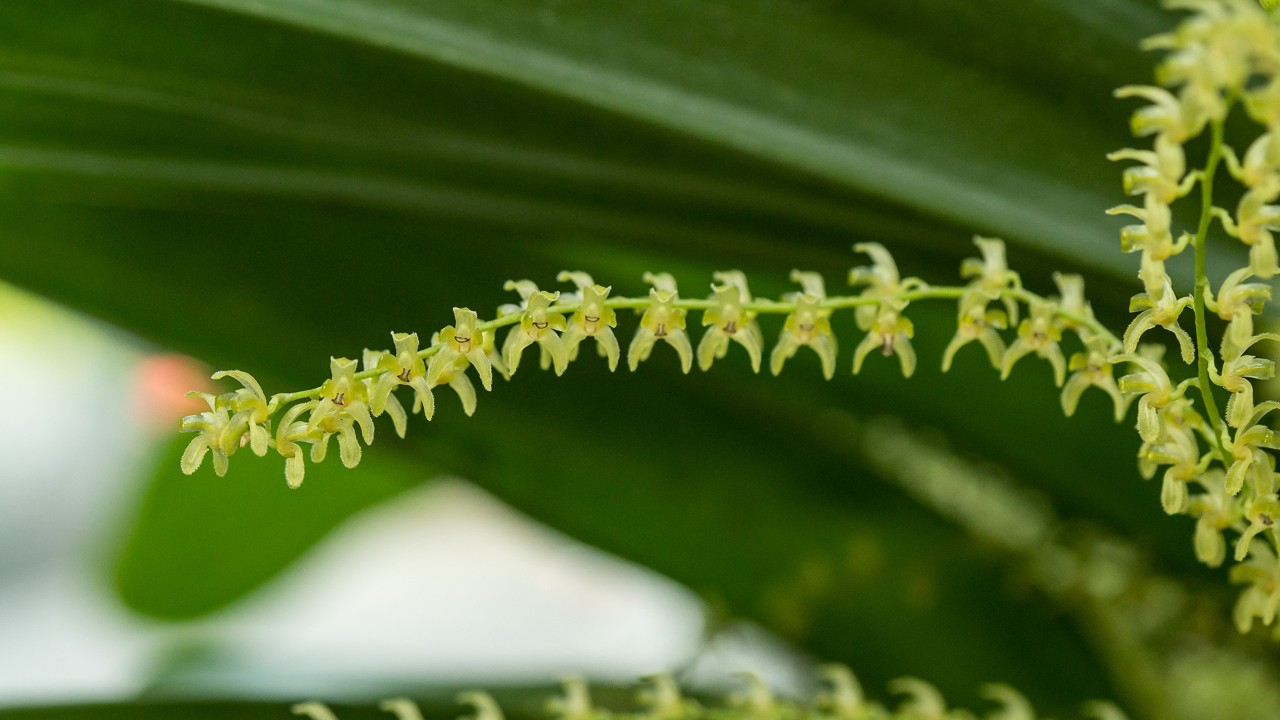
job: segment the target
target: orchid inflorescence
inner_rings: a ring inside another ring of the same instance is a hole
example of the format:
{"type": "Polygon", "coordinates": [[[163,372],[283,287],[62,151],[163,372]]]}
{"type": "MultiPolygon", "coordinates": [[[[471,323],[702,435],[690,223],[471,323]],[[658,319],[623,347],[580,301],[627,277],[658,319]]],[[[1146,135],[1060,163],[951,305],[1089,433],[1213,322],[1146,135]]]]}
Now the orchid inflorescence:
{"type": "Polygon", "coordinates": [[[757,318],[762,314],[786,315],[780,335],[767,364],[775,376],[802,347],[816,353],[826,379],[835,374],[838,346],[832,318],[834,312],[852,308],[856,325],[866,334],[853,352],[853,372],[858,373],[872,352],[896,357],[904,377],[914,373],[913,325],[904,312],[913,300],[958,299],[959,326],[942,359],[945,371],[960,348],[976,341],[1005,377],[1019,359],[1033,353],[1051,363],[1068,415],[1086,388],[1096,385],[1112,395],[1119,419],[1127,405],[1112,374],[1111,358],[1121,342],[1097,322],[1084,298],[1079,276],[1056,275],[1061,297],[1045,298],[1023,289],[1018,275],[1007,268],[1001,240],[976,238],[982,257],[964,261],[960,273],[971,280],[964,286],[934,287],[917,278],[902,278],[893,258],[883,246],[871,242],[854,246],[873,261],[849,272],[849,284],[864,289],[854,296],[827,296],[822,275],[794,270],[790,276],[802,289],[777,301],[752,298],[743,272],[717,272],[707,299],[682,299],[671,274],[644,274],[651,287],[648,297],[617,297],[584,272],[562,272],[558,277],[576,288],[568,292],[546,291],[527,279],[505,284],[521,301],[499,307],[495,319],[482,321],[471,308],[454,308],[454,323],[435,333],[424,349],[414,333],[392,333],[393,350],[364,350],[361,369],[353,358],[331,358],[331,378],[313,390],[267,396],[253,376],[238,370],[215,373],[214,379],[235,379],[242,387],[219,395],[192,393],[206,401],[209,410],[183,419],[182,430],[196,433],[182,459],[182,470],[190,475],[209,454],[219,475],[226,473],[229,457],[245,445],[262,456],[273,448],[285,458],[285,477],[292,488],[303,483],[306,454],[316,464],[325,458],[332,438],[336,437],[343,465],[354,467],[375,435],[374,418],[386,414],[403,438],[409,413],[434,417],[436,388],[447,385],[457,394],[467,415],[474,413],[477,397],[472,375],[490,391],[496,374],[510,380],[527,349],[537,344],[542,367],[563,374],[589,338],[613,371],[623,352],[615,333],[618,309],[631,308],[642,316],[625,354],[633,372],[663,342],[674,350],[685,373],[695,364],[705,371],[737,344],[747,353],[752,369],[758,372],[765,354],[765,337],[757,318]],[[1066,379],[1068,363],[1059,344],[1065,331],[1078,333],[1085,351],[1071,358],[1072,378],[1066,379]],[[688,312],[700,312],[704,332],[695,349],[688,329],[688,312]],[[1009,346],[998,332],[1018,320],[1021,304],[1029,308],[1009,346]],[[413,400],[408,411],[396,391],[404,388],[413,400]],[[499,351],[495,333],[509,327],[499,351]]]}
{"type": "MultiPolygon", "coordinates": [[[[563,695],[549,700],[545,708],[555,720],[765,720],[979,720],[1035,720],[1038,716],[1028,701],[1013,688],[1000,684],[983,685],[980,695],[1000,706],[981,717],[966,710],[949,709],[941,693],[929,683],[915,678],[898,678],[889,684],[890,691],[905,698],[893,709],[867,699],[859,682],[846,666],[829,664],[821,669],[826,689],[806,704],[778,698],[758,677],[750,673],[739,673],[748,686],[743,692],[730,695],[724,707],[708,707],[683,695],[674,677],[664,674],[647,678],[648,686],[637,693],[637,712],[615,713],[593,706],[586,680],[575,676],[563,680],[563,695]]],[[[488,693],[472,691],[459,694],[457,703],[473,707],[474,713],[459,720],[505,720],[501,708],[488,693]]],[[[422,711],[411,700],[399,698],[381,702],[379,708],[397,720],[423,720],[422,711]]],[[[1090,701],[1081,709],[1085,716],[1097,720],[1126,720],[1123,712],[1110,702],[1090,701]]],[[[293,705],[293,714],[316,720],[339,720],[329,707],[316,701],[293,705]]]]}
{"type": "Polygon", "coordinates": [[[1140,393],[1138,427],[1143,443],[1138,455],[1141,474],[1148,479],[1165,465],[1161,498],[1165,512],[1195,516],[1194,549],[1200,561],[1218,567],[1228,555],[1224,530],[1235,531],[1233,580],[1247,585],[1234,609],[1238,628],[1245,633],[1257,617],[1270,626],[1280,610],[1280,540],[1275,523],[1280,517],[1274,456],[1266,450],[1280,447],[1264,420],[1280,403],[1256,401],[1253,382],[1275,376],[1275,362],[1255,354],[1259,342],[1280,340],[1280,334],[1254,331],[1254,318],[1272,294],[1268,281],[1280,272],[1273,232],[1280,222],[1280,141],[1273,141],[1280,128],[1280,25],[1253,0],[1174,0],[1167,6],[1193,11],[1174,31],[1147,39],[1145,48],[1167,51],[1155,74],[1160,86],[1130,86],[1115,91],[1118,98],[1138,97],[1150,103],[1133,114],[1131,126],[1136,137],[1153,137],[1152,149],[1122,149],[1108,157],[1140,163],[1124,170],[1125,192],[1142,198],[1141,206],[1121,205],[1108,212],[1135,216],[1140,221],[1121,230],[1123,250],[1142,253],[1139,274],[1145,291],[1134,297],[1130,309],[1140,311],[1124,334],[1124,352],[1140,369],[1120,382],[1121,391],[1140,393]],[[1214,293],[1206,271],[1206,242],[1213,219],[1248,248],[1248,264],[1227,274],[1214,293]],[[1197,375],[1175,384],[1155,357],[1140,354],[1138,340],[1158,327],[1174,334],[1183,362],[1197,365],[1197,375]],[[1241,157],[1224,142],[1224,123],[1237,104],[1263,129],[1241,157]],[[1172,207],[1196,187],[1200,187],[1199,220],[1194,232],[1175,233],[1172,207]],[[1194,253],[1195,285],[1190,293],[1179,295],[1165,265],[1189,249],[1194,253]],[[1244,190],[1234,212],[1214,205],[1214,182],[1221,164],[1244,190]],[[1188,171],[1184,146],[1208,130],[1209,150],[1204,167],[1188,171]],[[1205,325],[1210,312],[1227,322],[1216,357],[1210,348],[1205,325]],[[1195,341],[1178,323],[1189,307],[1194,317],[1195,341]],[[1214,396],[1215,386],[1230,393],[1224,412],[1219,413],[1214,396]],[[1197,389],[1199,404],[1186,390],[1197,389]]]}
{"type": "Polygon", "coordinates": [[[709,297],[683,298],[672,275],[646,273],[647,296],[616,296],[585,272],[563,272],[556,278],[574,289],[548,292],[527,279],[505,284],[520,298],[485,321],[469,308],[454,308],[454,323],[433,334],[424,348],[416,333],[392,333],[393,350],[364,350],[362,360],[331,358],[331,379],[310,390],[268,396],[249,374],[237,370],[213,374],[240,383],[240,388],[219,395],[201,394],[209,410],[183,419],[182,430],[197,433],[182,457],[182,470],[190,475],[210,453],[216,473],[226,473],[229,457],[244,445],[260,456],[273,449],[283,456],[288,486],[302,484],[306,458],[319,463],[336,435],[342,464],[353,468],[374,436],[374,418],[386,413],[402,438],[410,412],[433,418],[438,387],[449,385],[469,416],[478,402],[473,377],[491,391],[495,374],[510,380],[526,350],[537,344],[541,366],[562,375],[589,339],[613,371],[622,357],[617,310],[634,310],[641,318],[626,350],[627,366],[634,371],[663,343],[671,347],[686,374],[695,363],[704,371],[739,345],[757,373],[767,357],[760,316],[783,315],[782,329],[766,360],[774,375],[805,346],[816,355],[827,380],[837,367],[839,312],[850,309],[862,337],[853,351],[852,372],[858,373],[873,353],[896,358],[903,376],[912,376],[917,362],[907,310],[916,301],[949,300],[957,302],[957,329],[940,360],[945,372],[959,351],[975,342],[1004,378],[1021,359],[1033,354],[1050,364],[1066,415],[1073,415],[1083,391],[1095,386],[1110,396],[1118,422],[1136,398],[1140,474],[1149,479],[1164,466],[1160,496],[1165,512],[1195,517],[1194,552],[1206,565],[1220,566],[1228,555],[1227,531],[1234,533],[1232,580],[1245,585],[1234,614],[1243,633],[1258,619],[1270,626],[1280,612],[1280,500],[1273,454],[1280,442],[1264,422],[1280,402],[1257,400],[1253,382],[1275,377],[1275,363],[1253,349],[1280,334],[1255,331],[1254,319],[1271,295],[1269,280],[1280,273],[1273,233],[1280,224],[1280,100],[1280,24],[1253,0],[1170,0],[1169,7],[1192,11],[1176,30],[1146,40],[1146,48],[1168,51],[1157,72],[1158,86],[1128,86],[1115,91],[1118,97],[1146,100],[1131,121],[1135,136],[1154,138],[1150,149],[1121,149],[1108,157],[1138,163],[1123,170],[1124,190],[1142,201],[1109,210],[1138,219],[1121,231],[1121,250],[1142,254],[1138,275],[1144,289],[1130,301],[1136,315],[1124,333],[1112,333],[1095,318],[1078,275],[1054,274],[1058,295],[1049,297],[1030,292],[1007,264],[1002,240],[976,237],[979,256],[961,263],[962,285],[940,286],[902,275],[887,248],[873,242],[853,246],[871,262],[848,273],[855,295],[828,295],[823,275],[793,270],[790,277],[800,288],[776,301],[753,297],[743,272],[715,272],[709,297]],[[1206,269],[1206,243],[1213,220],[1248,248],[1248,264],[1227,274],[1214,293],[1206,269]],[[1240,155],[1224,142],[1224,122],[1237,105],[1263,130],[1240,155]],[[1196,365],[1196,374],[1176,382],[1169,375],[1162,344],[1141,344],[1160,328],[1170,333],[1183,363],[1196,365]],[[1200,216],[1194,232],[1175,232],[1173,207],[1199,186],[1200,216]],[[1190,249],[1195,259],[1195,289],[1181,295],[1165,267],[1190,249]],[[1214,206],[1214,183],[1222,166],[1244,191],[1234,211],[1214,206]],[[1210,145],[1204,167],[1188,169],[1185,146],[1207,132],[1210,145]],[[1206,322],[1211,312],[1226,322],[1216,355],[1210,351],[1206,322]],[[695,349],[688,313],[697,312],[704,331],[695,349]],[[1067,358],[1061,342],[1073,334],[1080,348],[1067,358]],[[1188,308],[1194,317],[1194,337],[1179,324],[1188,308]],[[1213,393],[1219,388],[1230,396],[1220,413],[1213,393]],[[496,334],[507,327],[500,349],[496,334]],[[1116,366],[1128,369],[1117,381],[1116,366]]]}

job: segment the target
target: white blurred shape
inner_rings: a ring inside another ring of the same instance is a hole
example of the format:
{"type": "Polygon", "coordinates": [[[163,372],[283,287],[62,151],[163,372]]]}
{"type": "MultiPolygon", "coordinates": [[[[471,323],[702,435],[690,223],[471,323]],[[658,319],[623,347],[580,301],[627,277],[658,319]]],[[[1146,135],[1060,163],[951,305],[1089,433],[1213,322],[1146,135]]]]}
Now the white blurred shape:
{"type": "Polygon", "coordinates": [[[323,544],[281,582],[228,617],[202,627],[225,644],[227,667],[237,671],[216,683],[233,682],[217,691],[262,694],[313,692],[318,686],[337,691],[426,677],[445,683],[520,681],[544,682],[569,673],[585,673],[597,678],[630,679],[676,666],[694,654],[703,626],[702,606],[692,593],[662,577],[563,538],[524,518],[471,484],[445,480],[358,517],[323,544]]]}

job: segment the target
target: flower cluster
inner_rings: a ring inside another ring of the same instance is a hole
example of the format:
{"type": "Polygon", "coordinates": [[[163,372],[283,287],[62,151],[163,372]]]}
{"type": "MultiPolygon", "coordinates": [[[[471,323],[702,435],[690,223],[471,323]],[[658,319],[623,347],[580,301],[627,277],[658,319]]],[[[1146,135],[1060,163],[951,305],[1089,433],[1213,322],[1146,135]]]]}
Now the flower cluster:
{"type": "Polygon", "coordinates": [[[1083,390],[1095,385],[1112,394],[1120,418],[1128,402],[1116,389],[1110,358],[1120,342],[1097,323],[1083,296],[1083,282],[1076,276],[1056,275],[1062,298],[1044,298],[1023,289],[1019,276],[1007,268],[1003,242],[990,238],[976,238],[982,257],[964,261],[960,274],[970,282],[960,287],[931,286],[917,278],[902,278],[894,259],[883,246],[871,242],[854,246],[872,261],[849,272],[849,285],[862,290],[854,296],[828,296],[821,274],[796,270],[790,276],[801,288],[776,302],[752,297],[745,274],[735,270],[714,273],[708,298],[682,299],[674,278],[668,273],[644,273],[651,288],[647,297],[617,297],[584,272],[562,272],[557,278],[575,287],[566,293],[542,290],[531,280],[508,281],[504,288],[517,293],[521,301],[500,306],[494,319],[483,321],[469,308],[454,308],[454,323],[433,334],[425,348],[415,333],[392,333],[392,350],[363,350],[361,369],[353,359],[331,358],[331,378],[314,390],[268,397],[254,378],[240,370],[213,375],[238,381],[243,387],[219,396],[203,395],[210,410],[183,419],[182,430],[196,433],[183,458],[182,471],[192,474],[210,452],[218,474],[225,473],[230,455],[246,444],[259,456],[274,448],[284,459],[288,486],[301,485],[307,461],[322,462],[335,436],[343,465],[354,468],[375,434],[374,419],[385,413],[403,438],[409,414],[435,417],[437,389],[446,385],[456,393],[467,416],[474,412],[478,398],[473,378],[490,391],[495,373],[508,380],[519,370],[524,352],[537,344],[542,368],[562,375],[589,338],[613,371],[620,361],[617,308],[632,308],[641,316],[626,353],[627,365],[634,371],[663,343],[673,349],[684,373],[696,364],[705,371],[737,345],[744,350],[753,371],[759,371],[766,350],[760,315],[785,315],[768,363],[775,376],[803,346],[813,350],[827,379],[835,374],[838,352],[833,313],[852,308],[854,323],[864,334],[853,353],[852,371],[858,374],[872,352],[897,358],[904,377],[914,373],[913,325],[904,313],[913,300],[959,298],[959,327],[943,358],[944,371],[964,345],[976,340],[1006,376],[1018,360],[1031,352],[1051,362],[1057,383],[1063,386],[1067,365],[1059,344],[1065,331],[1077,332],[1086,351],[1071,357],[1072,376],[1063,389],[1062,405],[1071,415],[1083,390]],[[998,332],[1018,317],[1023,304],[1029,309],[1008,346],[998,332]],[[695,349],[686,315],[699,311],[704,332],[695,349]],[[413,400],[410,411],[396,392],[403,388],[413,400]],[[500,351],[495,336],[507,327],[500,351]]]}
{"type": "Polygon", "coordinates": [[[1161,503],[1167,512],[1195,517],[1194,548],[1199,559],[1214,567],[1233,557],[1232,579],[1245,585],[1235,612],[1239,628],[1246,632],[1257,618],[1270,626],[1280,612],[1280,485],[1272,452],[1280,443],[1266,422],[1280,402],[1259,400],[1254,383],[1275,377],[1275,363],[1259,350],[1280,335],[1256,330],[1254,320],[1272,294],[1268,280],[1280,273],[1273,232],[1280,228],[1280,39],[1280,23],[1252,0],[1171,0],[1169,5],[1193,12],[1174,32],[1148,39],[1146,47],[1166,51],[1154,85],[1121,87],[1115,95],[1147,101],[1132,117],[1133,133],[1151,139],[1151,148],[1119,150],[1109,158],[1136,163],[1123,171],[1124,192],[1141,200],[1108,211],[1137,219],[1120,231],[1121,249],[1141,254],[1138,275],[1143,287],[1131,300],[1132,322],[1120,336],[1109,331],[1093,315],[1080,276],[1056,274],[1057,296],[1033,294],[1007,263],[1003,241],[977,236],[978,256],[961,263],[962,286],[940,286],[902,275],[889,250],[874,242],[853,246],[871,260],[847,275],[856,295],[829,295],[822,274],[792,270],[799,290],[776,301],[753,298],[743,272],[715,272],[709,297],[683,297],[670,273],[646,273],[647,296],[619,296],[584,272],[562,272],[557,279],[574,287],[563,292],[542,290],[531,280],[508,281],[520,302],[501,306],[489,321],[467,308],[454,308],[454,323],[433,334],[424,348],[415,333],[393,333],[391,350],[364,350],[361,370],[353,359],[331,358],[330,379],[312,390],[267,396],[255,379],[240,370],[214,374],[241,386],[220,395],[200,394],[209,410],[183,418],[181,430],[195,434],[181,460],[182,471],[192,474],[211,453],[215,472],[225,474],[230,456],[245,445],[260,456],[273,449],[285,459],[285,478],[292,488],[302,484],[307,460],[321,462],[336,436],[342,464],[353,468],[375,435],[374,419],[386,413],[402,437],[410,414],[395,392],[407,386],[413,412],[435,417],[437,388],[449,386],[469,416],[477,405],[476,379],[489,391],[495,374],[510,380],[527,349],[537,344],[542,368],[564,374],[588,338],[613,371],[621,360],[617,309],[634,309],[640,319],[626,351],[626,363],[633,372],[663,344],[673,351],[683,372],[708,369],[739,345],[756,373],[765,358],[764,316],[784,316],[767,364],[775,376],[805,347],[814,352],[826,379],[834,377],[839,357],[838,328],[855,325],[862,334],[852,353],[851,372],[858,373],[875,354],[895,357],[903,377],[915,372],[914,327],[906,312],[914,301],[956,300],[958,326],[941,359],[944,372],[972,342],[981,347],[992,366],[1006,378],[1022,359],[1033,355],[1049,363],[1065,414],[1074,414],[1083,393],[1094,386],[1109,395],[1118,422],[1136,398],[1140,472],[1145,479],[1161,474],[1161,503]],[[1244,243],[1249,262],[1229,273],[1213,292],[1206,267],[1206,244],[1215,218],[1225,234],[1244,243]],[[1225,120],[1240,105],[1261,131],[1239,155],[1224,142],[1225,120]],[[1143,343],[1171,335],[1183,363],[1197,365],[1195,375],[1177,382],[1170,377],[1162,346],[1143,343]],[[1240,198],[1233,211],[1212,205],[1219,166],[1239,182],[1240,198]],[[1179,232],[1173,207],[1199,186],[1201,212],[1197,227],[1179,232]],[[1167,268],[1194,255],[1195,287],[1182,293],[1167,268]],[[1202,168],[1188,169],[1188,143],[1208,134],[1209,154],[1202,168]],[[1206,322],[1214,314],[1225,323],[1220,341],[1210,344],[1206,322]],[[702,335],[695,348],[688,313],[700,312],[702,335]],[[1213,394],[1225,392],[1230,397],[1220,414],[1213,394]],[[1189,310],[1195,325],[1194,337],[1182,324],[1189,310]],[[853,323],[836,317],[851,309],[853,323]],[[500,351],[496,335],[506,329],[500,351]]]}
{"type": "Polygon", "coordinates": [[[1136,370],[1120,380],[1120,391],[1139,395],[1140,472],[1149,479],[1163,466],[1161,498],[1166,512],[1195,516],[1194,549],[1200,561],[1219,566],[1229,554],[1224,531],[1235,531],[1233,580],[1247,585],[1236,606],[1236,622],[1243,633],[1257,618],[1271,625],[1280,610],[1280,569],[1276,549],[1280,542],[1275,523],[1280,514],[1274,456],[1268,450],[1280,447],[1265,419],[1280,403],[1255,401],[1254,382],[1275,376],[1275,362],[1256,354],[1258,343],[1279,339],[1275,334],[1254,332],[1254,319],[1272,293],[1266,281],[1280,272],[1272,231],[1280,227],[1280,144],[1272,141],[1280,126],[1280,25],[1252,0],[1198,0],[1175,5],[1194,12],[1173,32],[1148,39],[1146,47],[1167,52],[1157,71],[1158,86],[1122,87],[1116,96],[1142,98],[1150,103],[1133,114],[1133,134],[1153,138],[1152,149],[1123,149],[1109,157],[1140,163],[1123,171],[1125,192],[1142,198],[1141,206],[1121,205],[1110,212],[1130,214],[1142,221],[1121,230],[1122,250],[1142,253],[1139,275],[1145,291],[1135,296],[1130,310],[1139,311],[1124,335],[1124,357],[1136,370]],[[1212,218],[1248,249],[1248,264],[1231,272],[1213,293],[1204,262],[1212,218]],[[1184,363],[1198,363],[1198,375],[1176,384],[1168,375],[1157,350],[1139,347],[1139,340],[1156,327],[1172,332],[1184,363]],[[1262,129],[1241,158],[1224,141],[1224,122],[1237,102],[1262,129]],[[1175,236],[1172,207],[1198,184],[1202,190],[1199,227],[1175,236]],[[1213,205],[1213,182],[1220,161],[1243,188],[1234,212],[1213,205]],[[1179,295],[1165,263],[1189,248],[1195,250],[1195,290],[1179,295]],[[1185,146],[1208,131],[1210,152],[1203,169],[1188,171],[1185,146]],[[1206,319],[1211,312],[1226,322],[1216,357],[1206,336],[1206,319]],[[1196,317],[1196,340],[1179,324],[1188,307],[1196,317]],[[1214,385],[1230,394],[1224,413],[1217,412],[1214,385]],[[1186,393],[1192,386],[1198,390],[1200,404],[1186,393]]]}
{"type": "MultiPolygon", "coordinates": [[[[663,673],[646,679],[649,686],[637,692],[637,712],[620,714],[593,707],[587,683],[579,676],[563,680],[563,695],[546,701],[546,711],[555,720],[748,720],[977,720],[978,716],[964,710],[949,709],[941,693],[929,683],[915,678],[898,678],[889,684],[890,692],[904,697],[894,709],[867,699],[859,682],[847,667],[829,664],[821,669],[825,688],[806,704],[780,699],[757,677],[750,673],[740,673],[747,687],[743,692],[728,696],[725,707],[707,707],[683,696],[675,679],[663,673]]],[[[998,706],[983,716],[988,720],[1035,720],[1038,716],[1026,698],[1008,685],[990,684],[982,687],[980,695],[998,706]]],[[[459,694],[456,702],[473,708],[474,713],[459,720],[505,720],[500,707],[488,693],[472,691],[459,694]]],[[[420,720],[424,716],[416,704],[406,698],[383,701],[378,708],[400,720],[420,720]]],[[[1082,706],[1083,716],[1097,720],[1125,720],[1125,714],[1111,702],[1091,701],[1082,706]]],[[[306,702],[292,706],[292,713],[315,720],[338,720],[335,714],[321,702],[306,702]]]]}

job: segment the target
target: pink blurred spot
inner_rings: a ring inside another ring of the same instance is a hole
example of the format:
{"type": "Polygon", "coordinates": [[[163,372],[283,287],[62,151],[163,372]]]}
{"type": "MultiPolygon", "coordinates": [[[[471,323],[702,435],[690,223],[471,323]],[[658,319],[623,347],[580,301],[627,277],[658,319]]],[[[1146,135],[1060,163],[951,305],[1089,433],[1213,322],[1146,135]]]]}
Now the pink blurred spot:
{"type": "Polygon", "coordinates": [[[136,392],[138,402],[146,422],[157,430],[172,432],[181,417],[208,409],[206,403],[198,398],[190,398],[185,396],[188,391],[214,392],[208,370],[198,362],[186,356],[177,354],[156,354],[145,357],[138,365],[136,392]]]}

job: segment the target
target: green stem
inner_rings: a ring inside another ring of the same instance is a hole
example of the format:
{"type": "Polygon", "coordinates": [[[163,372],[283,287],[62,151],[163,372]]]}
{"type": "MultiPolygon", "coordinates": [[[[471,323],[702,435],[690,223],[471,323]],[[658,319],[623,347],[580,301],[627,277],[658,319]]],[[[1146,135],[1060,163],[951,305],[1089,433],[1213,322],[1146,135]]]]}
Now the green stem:
{"type": "Polygon", "coordinates": [[[1212,393],[1213,386],[1209,373],[1210,352],[1206,327],[1205,296],[1210,290],[1206,269],[1206,240],[1212,217],[1213,184],[1216,171],[1222,157],[1224,128],[1222,120],[1214,120],[1211,125],[1211,145],[1207,161],[1201,177],[1201,211],[1198,228],[1194,238],[1195,278],[1193,305],[1196,335],[1198,387],[1208,414],[1221,461],[1225,463],[1229,457],[1223,442],[1223,422],[1212,393]]]}
{"type": "MultiPolygon", "coordinates": [[[[958,299],[972,290],[963,286],[925,286],[894,296],[903,301],[910,302],[919,300],[958,299]]],[[[1076,325],[1086,327],[1093,333],[1108,338],[1114,345],[1121,343],[1116,335],[1094,318],[1058,310],[1058,316],[1076,325]]],[[[876,304],[884,301],[884,297],[856,295],[830,297],[821,302],[824,308],[836,310],[876,304]]],[[[756,300],[742,305],[745,311],[762,314],[790,314],[796,310],[796,303],[784,301],[756,300]]],[[[653,302],[647,297],[618,297],[606,299],[604,306],[613,309],[645,309],[653,302]]],[[[490,331],[519,323],[524,311],[515,311],[478,324],[479,331],[490,331]]],[[[1000,291],[994,300],[1009,297],[1027,304],[1046,301],[1044,297],[1021,288],[1008,288],[1000,291]]],[[[672,304],[679,309],[704,311],[718,307],[717,301],[710,299],[678,299],[672,304]]],[[[316,398],[321,394],[321,386],[311,389],[273,396],[281,404],[316,398]]],[[[548,307],[549,312],[570,314],[580,309],[580,302],[565,302],[548,307]]],[[[384,370],[375,368],[355,373],[355,379],[369,379],[384,374],[384,370]]],[[[419,351],[418,355],[425,360],[436,354],[441,345],[433,345],[419,351]]]]}

